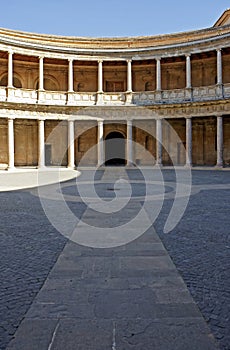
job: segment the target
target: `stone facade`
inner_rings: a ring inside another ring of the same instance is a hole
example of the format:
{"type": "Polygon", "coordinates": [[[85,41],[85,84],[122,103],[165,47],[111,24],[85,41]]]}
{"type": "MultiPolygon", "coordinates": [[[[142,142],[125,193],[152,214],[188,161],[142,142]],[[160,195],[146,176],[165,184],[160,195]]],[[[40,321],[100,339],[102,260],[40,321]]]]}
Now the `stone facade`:
{"type": "Polygon", "coordinates": [[[117,133],[124,141],[125,162],[141,165],[205,165],[230,166],[230,26],[229,21],[230,13],[228,9],[212,28],[177,34],[128,38],[99,39],[52,36],[0,29],[0,167],[12,170],[17,166],[68,166],[104,164],[107,150],[105,141],[117,133]]]}

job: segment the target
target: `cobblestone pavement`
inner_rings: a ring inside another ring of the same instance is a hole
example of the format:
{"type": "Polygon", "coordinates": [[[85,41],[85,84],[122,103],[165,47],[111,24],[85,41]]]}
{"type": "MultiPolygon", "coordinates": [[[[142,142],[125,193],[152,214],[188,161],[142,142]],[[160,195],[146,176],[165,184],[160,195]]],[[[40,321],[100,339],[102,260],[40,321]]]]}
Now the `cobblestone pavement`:
{"type": "MultiPolygon", "coordinates": [[[[0,350],[4,349],[12,337],[37,293],[42,286],[50,270],[56,261],[67,240],[55,230],[46,218],[43,211],[38,198],[33,196],[28,191],[18,191],[16,192],[4,192],[0,193],[0,254],[1,258],[0,267],[0,350]]],[[[79,212],[84,211],[84,205],[79,205],[79,212]]]]}
{"type": "MultiPolygon", "coordinates": [[[[163,226],[168,213],[172,205],[172,200],[165,201],[164,206],[154,226],[161,238],[211,329],[219,343],[222,350],[230,350],[230,309],[230,280],[229,271],[230,249],[230,213],[229,189],[221,189],[217,186],[230,184],[230,173],[222,171],[198,171],[193,171],[193,184],[199,187],[199,191],[192,195],[183,218],[174,230],[168,234],[163,233],[163,226]],[[201,190],[206,184],[213,185],[207,190],[201,190]]],[[[0,349],[4,350],[15,332],[38,292],[44,283],[47,276],[66,244],[66,239],[54,229],[45,216],[37,196],[32,195],[30,190],[0,193],[0,252],[1,258],[0,281],[0,349]]],[[[87,207],[80,201],[68,204],[80,218],[87,207]]],[[[172,182],[176,179],[172,170],[163,170],[165,181],[172,182]]],[[[128,173],[130,179],[138,180],[142,178],[139,172],[131,169],[128,173]]],[[[102,172],[98,172],[97,181],[101,178],[102,172]]],[[[75,182],[71,181],[67,183],[70,186],[75,182]]],[[[87,170],[84,175],[87,181],[87,170]]],[[[106,329],[107,323],[102,326],[106,329]]]]}

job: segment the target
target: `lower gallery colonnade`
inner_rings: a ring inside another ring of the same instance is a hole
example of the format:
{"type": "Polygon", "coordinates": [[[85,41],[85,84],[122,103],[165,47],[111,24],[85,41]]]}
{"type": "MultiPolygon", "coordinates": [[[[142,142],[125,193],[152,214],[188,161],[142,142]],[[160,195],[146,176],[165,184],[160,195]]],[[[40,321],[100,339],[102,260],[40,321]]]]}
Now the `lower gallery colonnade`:
{"type": "Polygon", "coordinates": [[[214,165],[221,167],[229,164],[229,153],[224,151],[224,145],[228,146],[230,121],[229,116],[211,116],[206,118],[192,117],[168,119],[161,118],[152,120],[127,120],[121,121],[91,120],[65,120],[6,118],[0,118],[1,146],[1,165],[9,170],[14,170],[16,166],[32,166],[40,168],[47,166],[66,166],[73,168],[81,163],[81,159],[91,148],[95,148],[89,158],[86,157],[86,163],[82,162],[82,165],[89,165],[100,166],[105,164],[106,136],[115,131],[119,131],[124,135],[125,143],[125,165],[178,165],[190,167],[194,165],[214,165]],[[136,144],[141,144],[149,153],[151,157],[142,157],[136,149],[136,144]],[[178,138],[174,144],[173,135],[169,133],[171,127],[177,132],[178,138]],[[54,137],[49,136],[55,128],[54,137]],[[171,145],[165,147],[166,143],[171,145]]]}

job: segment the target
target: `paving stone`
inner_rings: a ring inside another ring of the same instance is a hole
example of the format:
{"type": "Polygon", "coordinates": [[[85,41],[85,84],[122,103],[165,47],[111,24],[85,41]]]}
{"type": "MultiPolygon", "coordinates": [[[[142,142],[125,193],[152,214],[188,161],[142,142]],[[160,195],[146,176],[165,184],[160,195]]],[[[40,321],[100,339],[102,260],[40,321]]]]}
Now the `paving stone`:
{"type": "Polygon", "coordinates": [[[17,338],[13,340],[10,344],[7,349],[10,350],[42,350],[48,349],[52,341],[52,337],[55,330],[58,324],[58,320],[40,320],[24,319],[17,333],[17,338]],[[25,343],[25,338],[27,340],[25,343]]]}
{"type": "MultiPolygon", "coordinates": [[[[229,220],[229,177],[228,172],[202,171],[193,171],[194,193],[191,197],[184,216],[175,229],[169,234],[163,234],[164,224],[172,205],[172,199],[167,199],[154,226],[158,234],[150,227],[146,233],[127,245],[111,249],[92,249],[69,242],[50,225],[44,214],[36,194],[32,191],[20,191],[0,194],[0,218],[4,225],[0,229],[1,277],[0,294],[0,349],[5,350],[14,334],[15,340],[11,342],[8,349],[37,349],[64,350],[68,343],[68,349],[110,349],[114,346],[119,349],[195,350],[217,350],[219,345],[221,350],[229,350],[230,339],[229,304],[229,257],[230,253],[229,220]],[[197,304],[193,302],[187,290],[186,284],[197,304]],[[208,324],[202,319],[198,305],[208,324]],[[165,246],[174,262],[169,260],[165,246]],[[214,340],[211,331],[218,341],[218,346],[214,340]]],[[[68,203],[71,210],[80,217],[85,213],[86,205],[78,200],[68,203]]],[[[174,171],[162,170],[165,181],[173,182],[175,178],[174,171]]],[[[133,180],[141,180],[137,171],[131,170],[127,172],[133,180]]],[[[131,202],[126,213],[135,213],[136,203],[131,202]]],[[[83,179],[90,179],[90,171],[85,171],[83,179]]],[[[142,194],[142,190],[135,184],[136,194],[142,194]]],[[[70,181],[68,191],[72,191],[75,183],[70,181]]],[[[101,180],[103,172],[96,179],[101,180]]],[[[126,220],[124,212],[121,220],[126,220]]]]}

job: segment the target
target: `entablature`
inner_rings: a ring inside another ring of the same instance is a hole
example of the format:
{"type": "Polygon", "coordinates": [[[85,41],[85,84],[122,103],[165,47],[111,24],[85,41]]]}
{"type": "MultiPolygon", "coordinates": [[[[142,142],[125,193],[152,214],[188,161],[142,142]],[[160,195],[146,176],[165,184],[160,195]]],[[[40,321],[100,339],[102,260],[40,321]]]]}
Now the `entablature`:
{"type": "Polygon", "coordinates": [[[25,106],[20,105],[10,106],[5,103],[0,103],[0,118],[11,118],[45,120],[55,120],[96,121],[105,120],[109,121],[130,120],[141,120],[164,119],[185,118],[230,115],[230,100],[225,100],[223,101],[201,102],[197,102],[182,104],[162,106],[163,105],[145,107],[135,106],[121,106],[117,107],[109,106],[81,107],[73,107],[61,106],[60,108],[43,106],[36,106],[36,110],[32,104],[25,106]]]}

